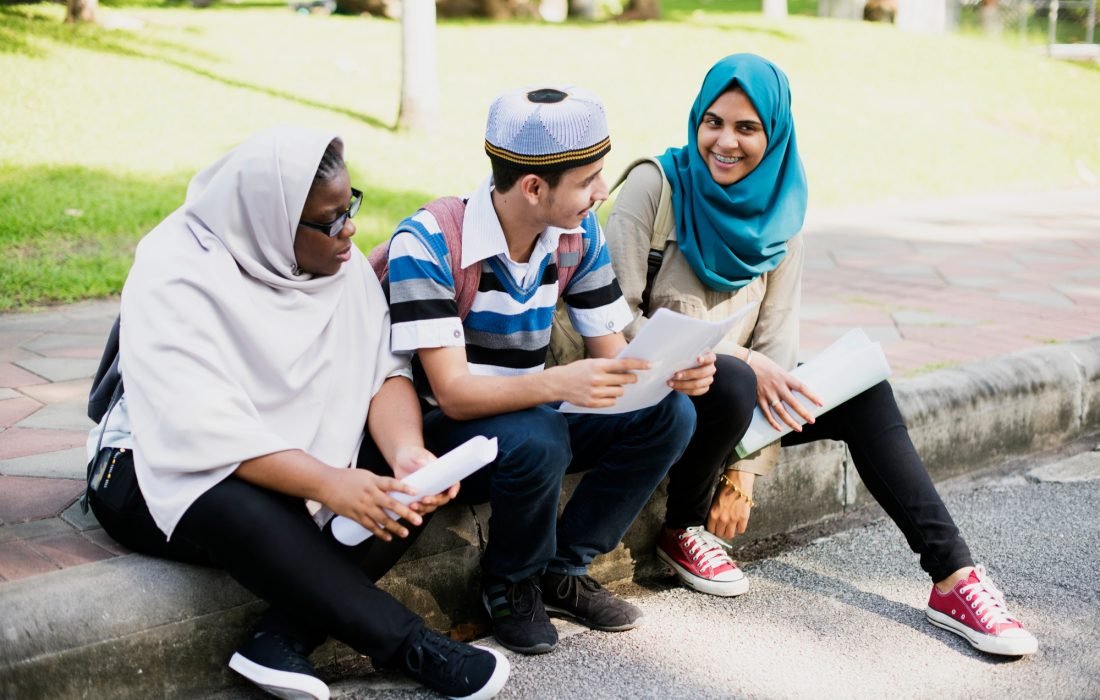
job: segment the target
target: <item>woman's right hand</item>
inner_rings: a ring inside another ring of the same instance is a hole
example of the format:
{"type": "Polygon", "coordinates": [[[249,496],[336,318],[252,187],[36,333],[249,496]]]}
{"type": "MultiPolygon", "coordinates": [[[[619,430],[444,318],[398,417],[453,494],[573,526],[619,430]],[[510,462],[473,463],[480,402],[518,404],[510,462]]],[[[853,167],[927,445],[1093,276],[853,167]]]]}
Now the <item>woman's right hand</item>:
{"type": "Polygon", "coordinates": [[[392,540],[394,535],[405,539],[409,534],[409,530],[387,514],[386,508],[416,527],[424,522],[421,516],[389,495],[390,491],[416,495],[415,490],[403,482],[390,477],[382,477],[365,469],[346,469],[334,469],[327,475],[324,495],[319,500],[337,514],[353,519],[376,536],[387,542],[392,540]]]}
{"type": "Polygon", "coordinates": [[[782,430],[779,419],[799,433],[802,429],[796,418],[787,411],[788,406],[806,422],[812,424],[815,420],[812,414],[795,396],[794,392],[799,392],[818,406],[823,406],[822,400],[804,384],[766,356],[755,351],[750,358],[750,366],[757,376],[757,394],[758,406],[770,425],[776,430],[782,430]]]}

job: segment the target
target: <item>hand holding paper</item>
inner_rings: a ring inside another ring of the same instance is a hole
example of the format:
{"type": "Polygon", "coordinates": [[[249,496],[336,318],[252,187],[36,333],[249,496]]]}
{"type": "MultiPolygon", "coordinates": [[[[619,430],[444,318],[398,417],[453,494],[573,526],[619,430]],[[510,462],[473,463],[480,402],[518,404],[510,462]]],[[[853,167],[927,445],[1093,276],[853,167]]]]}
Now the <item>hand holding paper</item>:
{"type": "MultiPolygon", "coordinates": [[[[806,406],[810,407],[812,415],[817,417],[889,377],[890,369],[880,344],[872,342],[862,330],[855,328],[808,362],[794,369],[790,374],[798,378],[817,393],[823,401],[824,406],[817,406],[799,392],[794,395],[806,406]]],[[[785,424],[780,431],[769,425],[761,410],[757,408],[747,431],[736,450],[739,457],[744,457],[779,439],[792,430],[785,424]]],[[[787,412],[792,415],[798,415],[788,407],[787,412]]]]}
{"type": "Polygon", "coordinates": [[[699,356],[717,346],[738,321],[755,306],[756,302],[751,302],[728,318],[718,322],[700,320],[662,308],[657,310],[638,334],[619,354],[618,358],[634,358],[649,361],[649,369],[637,373],[638,379],[636,383],[625,386],[623,394],[611,408],[586,408],[566,402],[559,407],[560,412],[616,414],[649,407],[657,404],[672,391],[667,382],[678,372],[694,367],[699,356]]]}
{"type": "MultiPolygon", "coordinates": [[[[404,480],[421,495],[432,495],[443,491],[493,461],[497,454],[497,438],[489,439],[483,436],[477,436],[426,465],[404,480]]],[[[332,531],[335,538],[344,545],[353,546],[364,541],[373,534],[357,522],[343,516],[337,516],[332,523],[332,531]]],[[[418,497],[402,493],[390,492],[393,499],[404,504],[414,502],[418,497]]],[[[390,517],[397,518],[392,512],[387,511],[390,517]]]]}

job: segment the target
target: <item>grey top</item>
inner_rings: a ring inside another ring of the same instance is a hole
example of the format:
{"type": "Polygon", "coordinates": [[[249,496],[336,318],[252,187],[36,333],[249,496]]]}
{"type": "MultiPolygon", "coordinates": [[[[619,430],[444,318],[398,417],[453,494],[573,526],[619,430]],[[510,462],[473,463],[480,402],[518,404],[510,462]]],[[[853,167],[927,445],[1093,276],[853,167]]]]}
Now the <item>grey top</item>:
{"type": "MultiPolygon", "coordinates": [[[[718,320],[730,316],[751,301],[760,303],[727,336],[715,351],[744,357],[738,348],[750,348],[789,370],[796,365],[799,342],[799,312],[804,251],[801,232],[788,241],[788,253],[776,269],[762,275],[734,293],[715,291],[701,282],[679,250],[673,222],[663,224],[671,227],[661,266],[649,296],[652,309],[667,308],[695,318],[718,320]]],[[[631,339],[646,321],[639,308],[646,282],[647,261],[662,196],[669,196],[663,173],[655,163],[643,162],[632,169],[621,189],[605,230],[615,273],[635,319],[624,332],[631,339]]],[[[779,447],[777,443],[744,460],[730,462],[730,468],[761,474],[769,473],[777,460],[779,447]]]]}

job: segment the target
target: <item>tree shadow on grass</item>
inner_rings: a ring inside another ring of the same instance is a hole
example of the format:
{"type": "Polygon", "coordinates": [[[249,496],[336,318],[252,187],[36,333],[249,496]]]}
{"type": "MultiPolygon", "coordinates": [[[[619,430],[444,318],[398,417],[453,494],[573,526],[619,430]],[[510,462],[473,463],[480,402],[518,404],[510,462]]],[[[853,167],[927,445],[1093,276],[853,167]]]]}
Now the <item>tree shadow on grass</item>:
{"type": "MultiPolygon", "coordinates": [[[[192,172],[181,172],[160,176],[123,176],[109,170],[74,166],[31,166],[0,169],[0,255],[5,262],[0,268],[0,311],[53,302],[67,302],[119,293],[132,261],[137,241],[182,203],[192,172]]],[[[398,222],[434,197],[423,192],[384,189],[373,184],[369,178],[359,177],[353,165],[353,180],[365,184],[365,202],[355,220],[358,227],[357,244],[365,251],[389,237],[398,222]]]]}
{"type": "Polygon", "coordinates": [[[187,45],[140,34],[134,31],[119,28],[111,29],[92,24],[66,24],[55,14],[42,12],[43,5],[4,6],[0,4],[0,52],[19,53],[38,59],[49,58],[49,52],[40,40],[34,45],[28,39],[44,40],[77,48],[148,59],[157,59],[150,49],[187,56],[211,62],[219,60],[216,55],[187,45]],[[10,37],[11,46],[4,46],[10,37]],[[130,44],[140,45],[140,49],[130,44]]]}
{"type": "Polygon", "coordinates": [[[15,53],[38,59],[48,58],[49,53],[43,46],[42,40],[78,48],[159,62],[230,87],[243,89],[348,117],[378,129],[394,131],[396,126],[374,116],[275,88],[228,77],[197,65],[196,60],[217,62],[217,55],[198,50],[181,43],[146,36],[137,31],[122,29],[107,29],[92,25],[70,25],[61,23],[51,16],[13,6],[0,6],[0,53],[15,53]],[[30,38],[40,40],[31,43],[30,38]]]}
{"type": "Polygon", "coordinates": [[[767,36],[784,41],[794,42],[803,40],[801,36],[772,27],[747,24],[735,22],[714,22],[706,25],[710,28],[723,31],[750,34],[758,34],[767,36]]]}
{"type": "Polygon", "coordinates": [[[1084,72],[1100,72],[1100,61],[1092,60],[1093,61],[1084,60],[1079,61],[1068,61],[1072,66],[1084,72]]]}
{"type": "Polygon", "coordinates": [[[667,24],[683,24],[727,31],[734,31],[747,34],[760,34],[786,41],[799,41],[803,37],[777,28],[736,22],[728,19],[729,15],[718,15],[722,20],[713,18],[709,21],[693,19],[689,13],[679,13],[656,20],[618,20],[614,18],[604,21],[598,21],[574,18],[562,23],[550,24],[534,19],[494,20],[486,18],[441,18],[439,22],[440,26],[456,27],[468,27],[513,26],[536,27],[545,32],[584,30],[599,30],[615,24],[622,26],[643,26],[648,23],[667,24]]]}
{"type": "Polygon", "coordinates": [[[135,8],[173,9],[185,11],[193,11],[197,9],[206,12],[225,10],[233,11],[238,10],[283,8],[287,7],[287,2],[283,0],[246,0],[214,1],[208,6],[199,8],[194,5],[191,0],[100,0],[100,5],[105,7],[126,9],[135,8]]]}

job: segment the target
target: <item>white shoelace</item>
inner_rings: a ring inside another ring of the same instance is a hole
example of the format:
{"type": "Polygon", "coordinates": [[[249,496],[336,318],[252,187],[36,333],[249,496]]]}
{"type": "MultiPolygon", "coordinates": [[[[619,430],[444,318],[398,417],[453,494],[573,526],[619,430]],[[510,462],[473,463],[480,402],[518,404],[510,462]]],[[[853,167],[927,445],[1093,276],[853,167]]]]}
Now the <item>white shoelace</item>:
{"type": "Polygon", "coordinates": [[[724,544],[703,526],[688,527],[680,538],[689,553],[703,570],[713,570],[725,564],[735,567],[737,565],[726,551],[724,544]]]}
{"type": "Polygon", "coordinates": [[[978,564],[975,569],[979,582],[965,585],[960,590],[980,621],[988,629],[992,629],[996,624],[1017,622],[1008,611],[1003,593],[996,587],[983,566],[978,564]]]}

